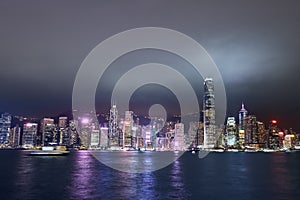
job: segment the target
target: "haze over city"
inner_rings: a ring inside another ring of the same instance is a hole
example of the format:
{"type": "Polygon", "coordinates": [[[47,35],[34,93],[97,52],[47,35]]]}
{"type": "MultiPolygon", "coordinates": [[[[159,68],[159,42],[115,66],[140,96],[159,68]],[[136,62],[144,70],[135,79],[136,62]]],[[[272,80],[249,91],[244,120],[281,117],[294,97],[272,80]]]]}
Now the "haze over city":
{"type": "MultiPolygon", "coordinates": [[[[152,26],[170,28],[184,33],[195,39],[205,48],[217,65],[223,78],[227,95],[227,115],[236,117],[243,101],[249,113],[255,114],[259,120],[267,122],[275,118],[281,127],[299,129],[298,118],[300,110],[299,103],[299,66],[300,60],[297,53],[300,49],[298,1],[263,1],[256,1],[248,2],[232,1],[191,1],[187,3],[180,1],[153,1],[149,2],[131,1],[123,1],[117,4],[109,2],[92,1],[88,3],[81,1],[46,1],[42,2],[30,1],[23,2],[15,1],[0,1],[1,42],[0,51],[0,88],[1,92],[0,105],[0,112],[6,111],[13,114],[36,117],[55,116],[71,110],[73,84],[77,71],[85,57],[98,43],[115,34],[132,28],[152,26]]],[[[109,68],[107,78],[111,72],[116,80],[101,80],[97,91],[96,104],[98,112],[109,112],[111,88],[118,77],[134,65],[153,61],[166,64],[175,68],[181,68],[190,81],[196,91],[201,109],[202,103],[203,79],[189,71],[189,64],[183,60],[169,53],[155,50],[143,50],[130,53],[116,60],[109,68]]],[[[177,105],[171,93],[164,88],[147,86],[139,89],[132,98],[132,106],[137,108],[135,112],[146,112],[142,109],[154,103],[169,104],[169,111],[176,113],[177,105]],[[152,95],[154,99],[145,98],[143,94],[152,95]]]]}

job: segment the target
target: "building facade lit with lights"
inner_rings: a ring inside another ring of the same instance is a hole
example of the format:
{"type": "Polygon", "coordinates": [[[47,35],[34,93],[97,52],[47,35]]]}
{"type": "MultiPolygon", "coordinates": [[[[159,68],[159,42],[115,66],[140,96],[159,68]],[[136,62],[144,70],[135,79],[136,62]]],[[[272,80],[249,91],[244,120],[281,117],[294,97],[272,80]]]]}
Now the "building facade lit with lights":
{"type": "Polygon", "coordinates": [[[259,137],[257,127],[257,123],[256,116],[252,115],[248,115],[248,116],[243,117],[243,126],[245,133],[245,145],[247,145],[254,146],[259,144],[259,137]]]}
{"type": "Polygon", "coordinates": [[[100,148],[103,149],[107,149],[108,147],[108,140],[109,128],[105,127],[101,127],[100,130],[100,148]]]}
{"type": "Polygon", "coordinates": [[[109,119],[109,128],[108,143],[109,147],[119,147],[121,142],[120,141],[120,133],[118,127],[118,112],[117,108],[115,104],[113,104],[110,110],[109,119]]]}
{"type": "Polygon", "coordinates": [[[237,144],[237,129],[236,122],[234,117],[228,117],[227,119],[225,135],[225,144],[226,146],[235,147],[237,144]]]}
{"type": "Polygon", "coordinates": [[[43,118],[40,122],[40,134],[38,138],[37,139],[37,143],[39,143],[44,146],[48,146],[50,142],[51,143],[55,142],[56,132],[55,134],[56,128],[54,124],[54,119],[50,118],[43,118]],[[39,141],[40,140],[42,141],[39,141]]]}
{"type": "Polygon", "coordinates": [[[273,149],[279,149],[280,147],[281,142],[280,139],[281,141],[280,135],[282,135],[283,138],[283,134],[278,134],[281,132],[280,131],[280,130],[277,125],[277,120],[273,120],[269,123],[269,127],[268,142],[268,148],[273,149]]]}
{"type": "Polygon", "coordinates": [[[0,145],[8,145],[9,143],[10,134],[11,122],[12,118],[10,114],[8,113],[4,113],[1,115],[0,122],[0,145]]]}
{"type": "Polygon", "coordinates": [[[88,116],[86,116],[79,119],[79,130],[78,130],[80,138],[80,145],[81,149],[86,149],[90,147],[90,141],[91,133],[93,129],[93,126],[91,118],[88,116]]]}
{"type": "Polygon", "coordinates": [[[216,144],[216,139],[217,141],[215,130],[215,105],[214,86],[213,79],[211,78],[206,78],[204,82],[204,91],[203,104],[203,108],[204,116],[203,114],[204,128],[204,148],[214,148],[216,144]]]}
{"type": "Polygon", "coordinates": [[[134,121],[133,120],[133,112],[131,111],[125,111],[125,116],[122,130],[123,134],[122,141],[122,148],[131,148],[135,147],[135,139],[132,134],[132,130],[134,121]]]}
{"type": "Polygon", "coordinates": [[[185,139],[184,128],[184,124],[182,123],[177,123],[175,124],[174,137],[174,148],[175,152],[176,150],[178,151],[182,151],[186,150],[185,139]]]}
{"type": "Polygon", "coordinates": [[[21,140],[21,127],[17,124],[16,126],[11,129],[11,143],[12,147],[18,148],[19,146],[20,148],[21,140]]]}
{"type": "Polygon", "coordinates": [[[69,146],[73,148],[78,148],[80,146],[79,143],[80,138],[79,137],[78,133],[76,129],[76,123],[79,123],[74,121],[76,120],[71,120],[70,119],[69,124],[68,130],[70,139],[69,140],[69,146]]]}
{"type": "Polygon", "coordinates": [[[244,121],[243,119],[248,115],[248,111],[245,108],[244,103],[242,103],[241,108],[241,110],[239,112],[239,118],[238,135],[238,144],[241,148],[242,147],[245,145],[245,134],[244,125],[244,121]]]}
{"type": "Polygon", "coordinates": [[[100,130],[96,129],[92,130],[91,129],[90,140],[89,149],[99,149],[100,141],[100,130]]]}
{"type": "Polygon", "coordinates": [[[37,144],[37,138],[38,124],[36,123],[26,123],[25,125],[24,123],[23,129],[22,146],[25,148],[32,148],[36,146],[37,144]]]}

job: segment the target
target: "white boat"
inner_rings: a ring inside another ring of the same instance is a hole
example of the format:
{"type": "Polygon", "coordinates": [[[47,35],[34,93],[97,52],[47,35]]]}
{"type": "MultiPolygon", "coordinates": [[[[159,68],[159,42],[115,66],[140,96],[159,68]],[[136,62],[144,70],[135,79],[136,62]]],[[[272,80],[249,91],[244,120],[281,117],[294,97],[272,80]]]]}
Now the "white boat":
{"type": "Polygon", "coordinates": [[[208,149],[208,151],[213,152],[218,152],[219,153],[224,152],[224,149],[208,149]]]}
{"type": "Polygon", "coordinates": [[[244,152],[258,152],[258,150],[256,149],[245,149],[244,152]]]}
{"type": "Polygon", "coordinates": [[[237,149],[228,149],[225,151],[230,152],[239,152],[239,150],[237,149]]]}
{"type": "Polygon", "coordinates": [[[288,148],[283,148],[278,150],[281,152],[290,152],[290,149],[288,148]]]}
{"type": "Polygon", "coordinates": [[[269,153],[274,152],[276,152],[276,150],[272,149],[263,149],[263,152],[269,153]]]}
{"type": "Polygon", "coordinates": [[[41,150],[30,151],[28,154],[28,155],[33,156],[64,156],[69,154],[70,152],[66,150],[65,146],[64,148],[60,146],[56,147],[52,146],[45,146],[44,148],[43,146],[41,150]]]}

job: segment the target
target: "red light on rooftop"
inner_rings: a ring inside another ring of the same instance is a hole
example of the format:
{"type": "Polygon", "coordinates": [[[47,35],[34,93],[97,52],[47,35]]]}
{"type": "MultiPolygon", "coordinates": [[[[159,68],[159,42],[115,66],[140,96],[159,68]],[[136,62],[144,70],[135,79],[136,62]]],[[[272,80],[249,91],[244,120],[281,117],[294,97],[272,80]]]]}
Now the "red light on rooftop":
{"type": "Polygon", "coordinates": [[[278,122],[275,120],[270,121],[273,123],[271,124],[276,124],[278,122]]]}

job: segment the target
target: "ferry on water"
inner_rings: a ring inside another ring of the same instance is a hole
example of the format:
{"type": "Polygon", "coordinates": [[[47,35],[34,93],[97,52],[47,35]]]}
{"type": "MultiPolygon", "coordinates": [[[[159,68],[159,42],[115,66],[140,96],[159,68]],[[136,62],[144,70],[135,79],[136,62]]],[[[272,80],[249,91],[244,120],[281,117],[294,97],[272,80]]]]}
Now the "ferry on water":
{"type": "Polygon", "coordinates": [[[37,150],[31,151],[27,154],[31,156],[64,156],[69,154],[70,152],[69,150],[68,152],[65,146],[43,146],[41,150],[37,150]]]}

